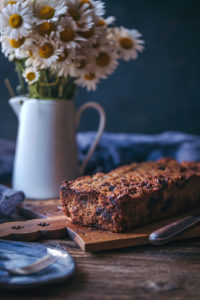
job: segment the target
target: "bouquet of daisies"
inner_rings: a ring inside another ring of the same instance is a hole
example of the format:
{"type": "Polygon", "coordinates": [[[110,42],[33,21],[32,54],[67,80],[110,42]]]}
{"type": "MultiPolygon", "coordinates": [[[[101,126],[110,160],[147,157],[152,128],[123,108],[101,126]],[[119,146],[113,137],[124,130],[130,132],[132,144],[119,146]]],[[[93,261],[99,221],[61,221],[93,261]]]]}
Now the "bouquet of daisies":
{"type": "Polygon", "coordinates": [[[73,98],[74,93],[77,86],[87,87],[87,90],[95,90],[98,83],[101,79],[104,79],[114,71],[118,65],[120,58],[127,61],[137,58],[138,52],[142,52],[144,41],[140,39],[141,35],[137,30],[129,30],[123,27],[113,27],[114,17],[104,18],[105,10],[103,1],[86,0],[1,0],[3,3],[0,15],[0,25],[2,52],[12,61],[16,62],[16,69],[19,75],[20,80],[21,92],[25,90],[24,79],[28,84],[29,96],[40,99],[43,98],[49,98],[68,99],[73,98]]]}

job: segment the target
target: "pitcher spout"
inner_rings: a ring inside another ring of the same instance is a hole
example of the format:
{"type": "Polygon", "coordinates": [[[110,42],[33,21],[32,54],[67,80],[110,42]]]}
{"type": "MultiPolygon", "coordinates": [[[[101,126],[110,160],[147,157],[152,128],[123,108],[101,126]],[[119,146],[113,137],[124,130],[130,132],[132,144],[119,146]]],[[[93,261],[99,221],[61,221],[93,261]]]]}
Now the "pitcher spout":
{"type": "Polygon", "coordinates": [[[28,98],[25,96],[16,96],[18,97],[14,97],[9,100],[9,103],[12,108],[18,119],[20,118],[21,109],[23,104],[28,98]]]}

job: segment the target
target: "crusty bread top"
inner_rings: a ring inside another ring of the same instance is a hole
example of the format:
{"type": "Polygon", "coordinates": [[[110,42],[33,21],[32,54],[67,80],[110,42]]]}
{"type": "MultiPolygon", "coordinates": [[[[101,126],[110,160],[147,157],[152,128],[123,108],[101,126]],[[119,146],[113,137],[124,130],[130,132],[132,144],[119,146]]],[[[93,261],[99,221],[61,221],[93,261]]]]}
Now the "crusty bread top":
{"type": "Polygon", "coordinates": [[[170,158],[165,158],[155,162],[133,163],[130,165],[120,167],[107,174],[102,173],[98,173],[92,176],[87,176],[81,177],[73,181],[64,182],[62,187],[70,190],[76,191],[76,193],[82,192],[86,193],[95,192],[103,194],[107,197],[114,196],[112,197],[118,198],[127,194],[131,197],[137,197],[143,194],[157,190],[173,182],[180,182],[191,177],[191,176],[196,175],[200,176],[200,163],[190,162],[185,162],[179,163],[175,160],[170,158]]]}

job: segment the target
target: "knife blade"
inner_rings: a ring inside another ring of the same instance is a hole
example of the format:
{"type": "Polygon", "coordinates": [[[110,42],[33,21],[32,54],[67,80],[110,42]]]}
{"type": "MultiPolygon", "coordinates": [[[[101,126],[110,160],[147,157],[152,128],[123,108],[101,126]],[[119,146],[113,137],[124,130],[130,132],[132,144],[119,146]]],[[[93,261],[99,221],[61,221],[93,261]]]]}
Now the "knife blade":
{"type": "Polygon", "coordinates": [[[152,243],[150,244],[161,246],[159,245],[164,245],[173,240],[176,236],[198,224],[200,221],[200,214],[198,214],[196,215],[187,217],[174,222],[168,225],[161,228],[150,234],[149,239],[149,241],[152,243]]]}

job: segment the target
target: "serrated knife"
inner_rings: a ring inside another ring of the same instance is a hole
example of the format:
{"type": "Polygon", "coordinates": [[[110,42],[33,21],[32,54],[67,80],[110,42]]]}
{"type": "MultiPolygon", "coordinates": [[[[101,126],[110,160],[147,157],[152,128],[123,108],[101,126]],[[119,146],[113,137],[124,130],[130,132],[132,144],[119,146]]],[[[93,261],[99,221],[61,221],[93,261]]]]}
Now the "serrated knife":
{"type": "Polygon", "coordinates": [[[161,228],[150,234],[149,239],[150,242],[154,245],[164,245],[173,240],[176,236],[198,224],[199,222],[200,224],[200,214],[196,214],[196,215],[187,217],[179,220],[161,228]]]}

